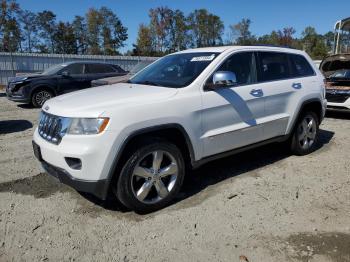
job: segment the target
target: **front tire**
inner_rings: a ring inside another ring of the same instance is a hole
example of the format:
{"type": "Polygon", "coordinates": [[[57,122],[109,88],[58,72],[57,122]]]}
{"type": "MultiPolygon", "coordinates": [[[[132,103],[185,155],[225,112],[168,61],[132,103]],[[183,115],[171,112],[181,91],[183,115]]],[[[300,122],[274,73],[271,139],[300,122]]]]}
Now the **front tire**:
{"type": "Polygon", "coordinates": [[[34,92],[31,99],[32,105],[37,108],[41,108],[45,102],[54,96],[52,92],[46,89],[35,90],[34,92]]]}
{"type": "Polygon", "coordinates": [[[299,118],[293,133],[291,141],[291,150],[294,154],[299,155],[305,155],[310,153],[314,151],[318,140],[319,130],[319,121],[317,116],[314,112],[310,111],[306,112],[299,118]]]}
{"type": "Polygon", "coordinates": [[[128,158],[120,174],[115,192],[119,200],[127,207],[139,213],[149,213],[160,209],[166,206],[172,201],[179,191],[182,185],[185,173],[185,164],[180,150],[175,145],[165,141],[158,141],[147,145],[141,146],[128,158]]]}

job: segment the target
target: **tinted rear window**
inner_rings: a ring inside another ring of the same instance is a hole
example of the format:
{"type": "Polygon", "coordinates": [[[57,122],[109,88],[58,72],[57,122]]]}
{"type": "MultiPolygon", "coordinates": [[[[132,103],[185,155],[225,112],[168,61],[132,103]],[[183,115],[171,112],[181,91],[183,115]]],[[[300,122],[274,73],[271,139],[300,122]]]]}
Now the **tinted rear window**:
{"type": "Polygon", "coordinates": [[[314,70],[313,69],[309,63],[303,56],[299,55],[292,54],[288,54],[289,57],[291,62],[292,70],[292,77],[300,77],[311,76],[315,74],[314,70]]]}
{"type": "Polygon", "coordinates": [[[260,64],[259,76],[258,80],[261,81],[269,81],[285,79],[290,77],[289,66],[287,54],[283,53],[273,52],[258,52],[259,56],[260,64]]]}
{"type": "Polygon", "coordinates": [[[117,71],[110,65],[98,64],[97,64],[87,64],[87,73],[112,73],[117,71]]]}

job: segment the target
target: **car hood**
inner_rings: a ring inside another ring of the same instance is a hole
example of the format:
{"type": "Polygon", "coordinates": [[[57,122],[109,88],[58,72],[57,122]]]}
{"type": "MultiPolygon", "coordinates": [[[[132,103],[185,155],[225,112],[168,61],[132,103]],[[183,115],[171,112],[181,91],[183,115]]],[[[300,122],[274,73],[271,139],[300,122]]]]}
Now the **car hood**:
{"type": "Polygon", "coordinates": [[[144,85],[125,83],[120,83],[113,85],[103,86],[91,88],[59,96],[49,100],[42,107],[45,112],[66,117],[98,117],[112,109],[121,108],[121,114],[124,107],[155,102],[160,100],[164,100],[176,94],[178,89],[174,88],[170,88],[155,86],[144,85]]]}
{"type": "Polygon", "coordinates": [[[335,71],[350,69],[350,54],[334,54],[336,55],[331,55],[324,58],[321,63],[320,65],[320,69],[323,74],[326,78],[333,74],[335,71]]]}
{"type": "Polygon", "coordinates": [[[15,82],[19,82],[32,79],[37,78],[44,77],[44,75],[38,74],[26,74],[22,75],[11,78],[9,82],[11,83],[15,82]]]}

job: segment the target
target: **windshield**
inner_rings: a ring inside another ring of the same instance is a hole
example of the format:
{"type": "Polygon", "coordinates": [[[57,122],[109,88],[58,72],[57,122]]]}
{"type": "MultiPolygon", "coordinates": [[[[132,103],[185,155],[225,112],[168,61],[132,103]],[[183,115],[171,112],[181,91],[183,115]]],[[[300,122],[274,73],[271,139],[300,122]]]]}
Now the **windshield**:
{"type": "Polygon", "coordinates": [[[166,56],[158,60],[148,67],[134,76],[133,78],[129,80],[130,83],[150,85],[179,88],[184,87],[192,83],[199,75],[216,57],[219,53],[209,52],[198,52],[194,53],[183,53],[171,55],[166,56]]]}
{"type": "Polygon", "coordinates": [[[40,74],[45,75],[53,75],[57,73],[59,73],[57,72],[66,66],[66,64],[57,64],[59,65],[55,65],[48,68],[40,74]]]}
{"type": "Polygon", "coordinates": [[[337,71],[330,76],[332,78],[350,78],[350,70],[339,70],[341,71],[337,71]]]}

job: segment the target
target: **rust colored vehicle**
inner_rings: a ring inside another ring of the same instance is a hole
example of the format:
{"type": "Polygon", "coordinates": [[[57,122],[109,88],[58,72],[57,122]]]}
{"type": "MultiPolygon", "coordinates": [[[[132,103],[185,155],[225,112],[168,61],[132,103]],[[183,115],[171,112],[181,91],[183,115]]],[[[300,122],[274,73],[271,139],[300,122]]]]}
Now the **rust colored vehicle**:
{"type": "Polygon", "coordinates": [[[320,65],[320,69],[326,79],[326,90],[327,108],[332,109],[343,109],[350,110],[350,54],[335,54],[337,55],[332,55],[325,58],[320,65]]]}

